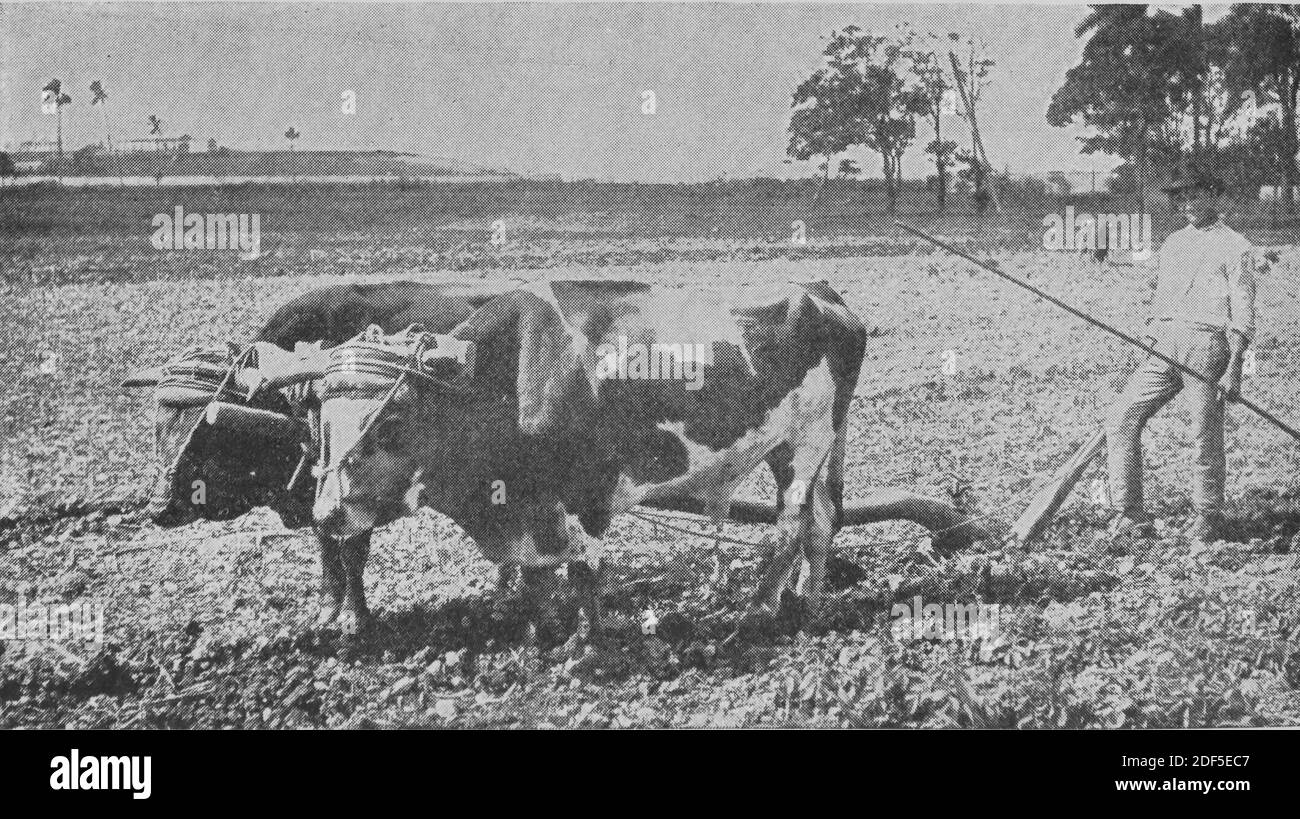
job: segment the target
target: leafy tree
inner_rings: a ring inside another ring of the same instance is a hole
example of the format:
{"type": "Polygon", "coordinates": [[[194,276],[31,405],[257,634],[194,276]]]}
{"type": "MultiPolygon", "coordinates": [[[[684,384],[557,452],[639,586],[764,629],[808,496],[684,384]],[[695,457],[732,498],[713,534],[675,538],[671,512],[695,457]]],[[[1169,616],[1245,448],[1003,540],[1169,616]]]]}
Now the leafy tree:
{"type": "Polygon", "coordinates": [[[820,164],[824,180],[829,178],[830,162],[833,156],[848,149],[853,144],[843,86],[822,69],[799,86],[794,93],[795,106],[789,127],[790,137],[787,153],[792,158],[805,161],[819,157],[823,158],[820,164]]]}
{"type": "Polygon", "coordinates": [[[1254,84],[1246,64],[1234,54],[1254,48],[1255,33],[1243,35],[1242,20],[1227,20],[1205,26],[1200,5],[1174,12],[1144,5],[1095,5],[1076,29],[1076,36],[1088,38],[1081,61],[1067,73],[1065,84],[1055,93],[1046,118],[1055,127],[1078,121],[1095,129],[1096,134],[1082,139],[1085,153],[1100,151],[1121,157],[1136,166],[1136,190],[1145,208],[1147,181],[1156,169],[1171,172],[1186,164],[1218,168],[1243,100],[1242,90],[1254,84]]]}
{"type": "Polygon", "coordinates": [[[1096,135],[1080,138],[1085,154],[1099,151],[1137,161],[1139,197],[1144,203],[1150,144],[1156,131],[1170,118],[1171,46],[1176,43],[1169,20],[1148,17],[1145,5],[1094,5],[1089,15],[1074,29],[1077,37],[1089,36],[1080,63],[1068,71],[1064,85],[1056,91],[1047,111],[1047,122],[1059,128],[1078,120],[1098,131],[1096,135]]]}
{"type": "Polygon", "coordinates": [[[902,156],[915,137],[915,118],[924,112],[923,95],[906,84],[906,37],[892,38],[865,32],[853,25],[832,33],[822,53],[824,65],[798,86],[794,93],[788,153],[799,160],[822,156],[824,179],[829,178],[831,158],[854,146],[863,146],[881,155],[890,207],[893,212],[901,185],[902,156]]]}
{"type": "Polygon", "coordinates": [[[1279,172],[1283,201],[1288,212],[1294,211],[1294,189],[1297,179],[1296,157],[1300,144],[1297,134],[1297,95],[1300,90],[1300,10],[1292,6],[1269,4],[1234,4],[1225,18],[1219,22],[1226,44],[1223,69],[1228,93],[1249,95],[1256,106],[1276,105],[1281,117],[1262,120],[1250,127],[1256,132],[1246,140],[1256,155],[1275,155],[1275,161],[1269,165],[1279,172]]]}

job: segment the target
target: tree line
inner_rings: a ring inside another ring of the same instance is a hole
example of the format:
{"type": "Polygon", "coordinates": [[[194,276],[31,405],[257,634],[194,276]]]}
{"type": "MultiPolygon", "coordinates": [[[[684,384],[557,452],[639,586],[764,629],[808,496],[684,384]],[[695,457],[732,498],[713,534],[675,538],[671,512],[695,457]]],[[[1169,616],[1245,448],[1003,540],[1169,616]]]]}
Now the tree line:
{"type": "MultiPolygon", "coordinates": [[[[1124,160],[1112,180],[1111,191],[1136,194],[1145,209],[1152,188],[1193,168],[1214,171],[1238,191],[1257,191],[1260,185],[1279,185],[1288,212],[1293,210],[1297,168],[1297,93],[1300,89],[1300,7],[1277,4],[1236,4],[1218,21],[1206,24],[1200,5],[1175,11],[1139,4],[1093,5],[1073,33],[1086,41],[1079,64],[1070,69],[1045,113],[1051,126],[1087,125],[1093,133],[1081,139],[1083,153],[1104,153],[1124,160]]],[[[821,54],[821,64],[793,93],[787,160],[818,160],[822,180],[857,176],[861,169],[845,154],[858,147],[880,155],[891,212],[896,206],[906,152],[923,124],[930,139],[923,151],[935,170],[928,183],[941,213],[954,175],[965,180],[980,211],[989,199],[991,171],[980,150],[977,114],[993,63],[983,43],[955,34],[919,33],[904,25],[882,35],[851,25],[831,33],[821,54]],[[969,146],[960,148],[942,129],[945,115],[956,114],[965,121],[969,146]]]]}

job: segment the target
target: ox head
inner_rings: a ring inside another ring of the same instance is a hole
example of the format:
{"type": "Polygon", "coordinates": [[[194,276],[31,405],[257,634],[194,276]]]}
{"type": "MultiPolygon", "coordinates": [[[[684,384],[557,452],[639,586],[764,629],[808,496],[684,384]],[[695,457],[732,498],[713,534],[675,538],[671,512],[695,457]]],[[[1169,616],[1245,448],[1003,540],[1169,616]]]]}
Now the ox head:
{"type": "Polygon", "coordinates": [[[414,511],[420,504],[420,468],[431,457],[421,443],[436,437],[444,419],[455,414],[473,376],[474,345],[468,341],[426,332],[418,324],[389,337],[377,326],[301,365],[297,380],[307,381],[320,376],[320,453],[317,490],[313,513],[319,532],[329,537],[350,538],[414,511]]]}
{"type": "Polygon", "coordinates": [[[288,486],[304,455],[304,444],[310,440],[307,423],[294,416],[289,398],[281,392],[255,389],[265,380],[260,371],[252,370],[254,382],[250,385],[244,367],[258,362],[258,354],[274,357],[278,349],[259,344],[242,353],[233,346],[188,350],[159,367],[137,372],[123,382],[123,387],[155,387],[155,477],[146,513],[158,525],[170,528],[202,518],[226,521],[263,504],[273,507],[290,527],[307,523],[305,498],[296,501],[288,486]]]}

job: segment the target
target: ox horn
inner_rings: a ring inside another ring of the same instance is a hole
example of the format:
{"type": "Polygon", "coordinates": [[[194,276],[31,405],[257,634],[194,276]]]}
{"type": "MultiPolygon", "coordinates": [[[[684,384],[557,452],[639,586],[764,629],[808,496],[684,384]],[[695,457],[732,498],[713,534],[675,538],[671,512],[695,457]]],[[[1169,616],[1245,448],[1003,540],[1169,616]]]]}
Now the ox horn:
{"type": "Polygon", "coordinates": [[[162,366],[155,366],[134,372],[121,382],[121,389],[126,390],[135,388],[150,387],[156,387],[163,375],[163,370],[162,366]]]}
{"type": "Polygon", "coordinates": [[[259,343],[257,351],[257,366],[244,368],[236,372],[233,378],[236,385],[245,391],[250,397],[260,391],[267,389],[278,389],[322,378],[329,362],[329,353],[313,345],[291,353],[269,344],[259,343]]]}

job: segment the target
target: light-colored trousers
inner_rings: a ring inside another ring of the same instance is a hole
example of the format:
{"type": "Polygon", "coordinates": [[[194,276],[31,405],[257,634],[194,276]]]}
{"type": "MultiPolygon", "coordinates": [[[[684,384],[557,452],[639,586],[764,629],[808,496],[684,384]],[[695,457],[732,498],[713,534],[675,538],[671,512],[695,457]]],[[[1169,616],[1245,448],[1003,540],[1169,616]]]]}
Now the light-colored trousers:
{"type": "MultiPolygon", "coordinates": [[[[1155,356],[1148,356],[1120,392],[1108,415],[1106,428],[1111,501],[1121,511],[1139,517],[1143,514],[1142,463],[1141,435],[1147,421],[1179,392],[1185,390],[1190,401],[1195,435],[1195,458],[1192,492],[1193,507],[1200,513],[1215,514],[1222,510],[1226,474],[1223,403],[1217,388],[1183,373],[1155,356]]],[[[1152,323],[1150,332],[1156,339],[1154,347],[1165,355],[1217,383],[1226,371],[1230,356],[1225,332],[1182,322],[1160,321],[1152,323]]]]}

